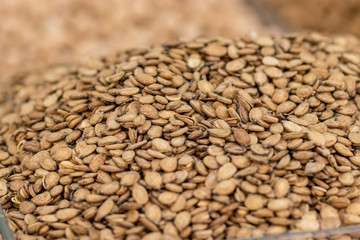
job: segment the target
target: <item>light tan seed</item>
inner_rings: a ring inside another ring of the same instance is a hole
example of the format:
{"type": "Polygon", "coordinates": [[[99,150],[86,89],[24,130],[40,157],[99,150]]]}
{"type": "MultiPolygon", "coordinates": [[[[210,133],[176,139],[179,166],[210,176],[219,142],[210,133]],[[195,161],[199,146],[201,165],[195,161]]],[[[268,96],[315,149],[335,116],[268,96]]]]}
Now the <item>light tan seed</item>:
{"type": "Polygon", "coordinates": [[[135,87],[131,87],[127,88],[124,88],[118,89],[118,94],[124,96],[131,96],[138,93],[140,90],[139,88],[135,87]]]}
{"type": "Polygon", "coordinates": [[[347,206],[346,211],[348,213],[354,214],[356,215],[360,215],[360,203],[358,202],[354,202],[347,206]]]}
{"type": "Polygon", "coordinates": [[[351,150],[341,143],[337,143],[334,145],[334,149],[335,148],[337,152],[346,157],[351,157],[353,156],[353,152],[352,154],[351,150]]]}
{"type": "Polygon", "coordinates": [[[152,139],[151,144],[154,149],[163,153],[166,153],[171,152],[172,148],[169,143],[169,142],[163,139],[157,138],[153,140],[152,139]]]}
{"type": "Polygon", "coordinates": [[[89,169],[93,172],[97,172],[100,168],[103,164],[104,165],[106,159],[106,155],[104,154],[99,154],[95,156],[90,160],[89,165],[89,169]]]}
{"type": "Polygon", "coordinates": [[[310,105],[308,102],[303,102],[299,104],[296,108],[294,112],[295,115],[298,116],[302,116],[306,114],[307,113],[308,113],[310,105]]]}
{"type": "Polygon", "coordinates": [[[314,131],[309,131],[308,133],[308,137],[310,141],[314,141],[315,145],[320,146],[320,147],[325,146],[326,141],[324,137],[320,132],[314,131]]]}
{"type": "Polygon", "coordinates": [[[145,207],[145,214],[147,218],[148,218],[156,224],[159,224],[162,218],[162,213],[161,209],[158,205],[154,204],[147,204],[145,207]]]}
{"type": "Polygon", "coordinates": [[[246,208],[248,208],[250,210],[255,210],[263,208],[267,202],[267,199],[264,197],[260,195],[254,194],[249,194],[246,199],[244,204],[246,208]]]}
{"type": "Polygon", "coordinates": [[[283,121],[282,123],[286,131],[287,130],[289,132],[300,132],[302,129],[299,125],[290,121],[283,121]]]}
{"type": "Polygon", "coordinates": [[[291,202],[288,198],[281,198],[277,199],[274,199],[269,201],[267,206],[270,210],[277,211],[285,210],[289,209],[291,202]]]}
{"type": "Polygon", "coordinates": [[[272,78],[279,78],[283,76],[283,75],[282,71],[278,68],[274,67],[268,67],[264,69],[265,74],[269,77],[272,78]]]}
{"type": "Polygon", "coordinates": [[[119,182],[113,181],[111,182],[105,183],[99,188],[98,193],[104,195],[111,195],[115,193],[119,190],[120,186],[119,182]]]}
{"type": "Polygon", "coordinates": [[[228,195],[234,192],[236,185],[232,178],[227,180],[224,180],[218,183],[215,187],[213,191],[216,194],[224,195],[228,195]]]}
{"type": "Polygon", "coordinates": [[[163,192],[158,196],[158,200],[163,204],[168,205],[172,204],[177,200],[178,196],[178,194],[172,192],[166,191],[164,192],[163,192]]]}
{"type": "Polygon", "coordinates": [[[294,109],[295,109],[296,105],[296,104],[291,101],[287,101],[282,103],[277,107],[276,112],[279,113],[288,113],[294,109]]]}
{"type": "Polygon", "coordinates": [[[42,168],[49,171],[53,171],[57,169],[57,165],[55,161],[50,158],[41,158],[40,160],[40,164],[41,168],[42,168]]]}
{"type": "Polygon", "coordinates": [[[108,199],[104,201],[98,209],[97,213],[95,217],[95,220],[98,221],[102,220],[105,217],[109,215],[112,211],[115,205],[112,199],[110,198],[106,198],[108,199]]]}
{"type": "Polygon", "coordinates": [[[209,81],[205,80],[200,80],[198,83],[198,87],[201,92],[208,93],[212,93],[214,91],[214,87],[213,86],[209,81]]]}
{"type": "Polygon", "coordinates": [[[22,201],[19,205],[19,210],[22,214],[27,215],[25,214],[30,214],[34,212],[36,208],[36,205],[33,203],[29,201],[22,201]]]}
{"type": "Polygon", "coordinates": [[[351,132],[350,134],[349,132],[348,138],[352,143],[356,144],[360,144],[360,133],[351,132]]]}
{"type": "Polygon", "coordinates": [[[274,185],[274,189],[275,195],[277,198],[282,198],[286,196],[289,193],[290,189],[290,185],[287,179],[282,178],[278,178],[280,179],[277,179],[274,185]]]}
{"type": "Polygon", "coordinates": [[[210,44],[205,48],[204,49],[205,53],[209,55],[220,57],[226,54],[227,50],[226,48],[218,44],[214,43],[215,44],[210,44]]]}
{"type": "Polygon", "coordinates": [[[232,72],[236,72],[244,68],[246,63],[245,62],[243,59],[237,59],[232,61],[231,61],[227,63],[225,67],[227,71],[232,72]]]}
{"type": "Polygon", "coordinates": [[[32,198],[32,202],[37,205],[39,206],[43,206],[48,204],[50,203],[52,199],[50,193],[47,191],[46,191],[42,193],[37,195],[36,196],[32,198]]]}
{"type": "Polygon", "coordinates": [[[232,163],[231,164],[230,162],[225,164],[219,169],[218,174],[218,180],[223,180],[231,178],[236,172],[237,170],[236,166],[232,163]]]}
{"type": "Polygon", "coordinates": [[[56,216],[59,220],[63,221],[67,221],[73,218],[78,215],[81,211],[75,208],[68,208],[66,209],[61,209],[56,212],[56,216]]]}
{"type": "Polygon", "coordinates": [[[0,151],[0,161],[2,161],[8,159],[10,155],[9,154],[9,153],[4,151],[0,151]]]}
{"type": "Polygon", "coordinates": [[[153,119],[157,119],[159,118],[159,114],[155,107],[151,106],[153,105],[147,104],[145,104],[140,106],[140,113],[144,115],[146,118],[153,119]]]}
{"type": "Polygon", "coordinates": [[[135,79],[141,83],[145,85],[149,85],[155,83],[156,81],[151,75],[143,73],[142,73],[135,75],[135,79]]]}
{"type": "Polygon", "coordinates": [[[140,180],[140,174],[138,172],[134,171],[128,171],[130,172],[126,172],[122,173],[121,178],[120,184],[126,186],[131,186],[136,183],[140,180]]]}
{"type": "Polygon", "coordinates": [[[47,174],[43,179],[43,185],[46,190],[50,190],[52,188],[57,185],[60,179],[60,177],[58,173],[54,172],[51,172],[47,174]]]}
{"type": "Polygon", "coordinates": [[[268,137],[262,142],[262,146],[268,148],[274,146],[279,143],[281,139],[281,135],[277,133],[278,134],[274,134],[268,137]]]}
{"type": "Polygon", "coordinates": [[[193,54],[188,58],[187,63],[188,67],[192,68],[193,69],[198,68],[196,67],[200,66],[201,62],[201,56],[197,54],[193,54]]]}
{"type": "Polygon", "coordinates": [[[305,167],[304,173],[308,175],[313,175],[321,171],[325,168],[325,164],[322,162],[308,162],[305,167]]]}
{"type": "Polygon", "coordinates": [[[346,186],[350,186],[353,185],[355,180],[354,177],[351,172],[345,172],[347,173],[342,173],[338,178],[340,183],[341,183],[346,186]]]}
{"type": "Polygon", "coordinates": [[[191,214],[189,212],[185,211],[184,211],[177,214],[174,220],[174,223],[176,227],[180,232],[184,230],[190,224],[191,220],[191,214]]]}
{"type": "Polygon", "coordinates": [[[149,201],[149,198],[147,190],[141,185],[137,183],[135,183],[132,188],[132,195],[135,201],[140,204],[144,205],[145,204],[149,201]]]}
{"type": "Polygon", "coordinates": [[[279,60],[274,57],[270,56],[264,56],[262,60],[263,64],[266,65],[271,66],[275,66],[279,65],[280,61],[279,63],[279,60]]]}
{"type": "Polygon", "coordinates": [[[166,172],[172,172],[176,170],[177,168],[178,163],[176,158],[172,157],[167,157],[163,159],[162,159],[160,163],[161,169],[166,172]]]}
{"type": "Polygon", "coordinates": [[[211,136],[220,138],[224,138],[228,137],[231,133],[231,130],[229,129],[209,129],[208,131],[210,135],[211,136]]]}

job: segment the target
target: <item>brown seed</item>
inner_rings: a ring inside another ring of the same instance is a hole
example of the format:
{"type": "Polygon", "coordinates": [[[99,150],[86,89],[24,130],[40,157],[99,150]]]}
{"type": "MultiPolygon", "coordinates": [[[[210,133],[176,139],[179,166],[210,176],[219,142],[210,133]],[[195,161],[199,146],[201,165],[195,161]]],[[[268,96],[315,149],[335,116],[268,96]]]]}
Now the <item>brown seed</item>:
{"type": "Polygon", "coordinates": [[[51,171],[53,171],[57,169],[57,165],[56,162],[49,157],[50,158],[41,158],[40,161],[40,165],[43,169],[51,171]]]}
{"type": "Polygon", "coordinates": [[[113,210],[115,204],[111,198],[109,198],[103,202],[99,208],[95,217],[96,220],[98,221],[109,215],[112,211],[112,208],[113,210]]]}
{"type": "Polygon", "coordinates": [[[166,191],[164,192],[163,192],[159,195],[158,200],[163,204],[168,205],[172,204],[177,200],[178,194],[172,192],[166,191]]]}
{"type": "Polygon", "coordinates": [[[208,130],[210,135],[211,136],[221,138],[225,138],[229,136],[231,133],[230,129],[210,129],[208,130]]]}
{"type": "Polygon", "coordinates": [[[289,181],[283,178],[278,178],[280,179],[277,179],[274,186],[275,196],[278,198],[282,198],[286,196],[289,192],[290,190],[290,186],[289,181]]]}
{"type": "Polygon", "coordinates": [[[218,180],[223,180],[231,178],[236,172],[237,170],[236,166],[232,163],[226,163],[219,169],[218,174],[218,180]]]}
{"type": "Polygon", "coordinates": [[[232,178],[228,180],[224,180],[220,182],[216,185],[214,190],[213,190],[215,194],[226,195],[231,194],[235,189],[236,185],[232,178]]]}
{"type": "Polygon", "coordinates": [[[130,87],[128,88],[124,88],[118,89],[118,94],[124,96],[131,96],[138,93],[140,89],[135,87],[130,87]]]}
{"type": "Polygon", "coordinates": [[[274,57],[270,56],[267,56],[263,57],[262,61],[264,65],[273,66],[275,66],[279,65],[279,60],[274,57]]]}
{"type": "Polygon", "coordinates": [[[176,170],[177,169],[177,165],[178,163],[176,159],[177,158],[171,157],[167,157],[163,159],[162,159],[160,163],[161,169],[166,172],[172,172],[176,170]]]}
{"type": "Polygon", "coordinates": [[[212,93],[214,90],[214,88],[210,82],[206,80],[202,80],[198,82],[198,86],[199,90],[205,93],[212,93]]]}
{"type": "Polygon", "coordinates": [[[349,148],[348,148],[341,143],[336,143],[334,146],[334,147],[338,153],[339,153],[344,156],[348,157],[352,157],[353,155],[353,154],[349,148]]]}
{"type": "Polygon", "coordinates": [[[69,208],[65,209],[61,209],[56,212],[56,216],[59,220],[63,221],[67,221],[73,218],[79,214],[81,212],[77,209],[73,208],[69,208]]]}
{"type": "Polygon", "coordinates": [[[345,173],[339,174],[341,175],[337,178],[339,178],[339,182],[346,186],[350,186],[353,185],[355,180],[352,174],[350,173],[352,172],[347,172],[345,173]]]}
{"type": "Polygon", "coordinates": [[[189,67],[193,69],[198,68],[196,67],[200,66],[201,62],[201,58],[200,55],[196,54],[192,54],[187,61],[188,68],[189,67]]]}
{"type": "Polygon", "coordinates": [[[260,195],[254,194],[250,194],[246,199],[244,204],[246,205],[244,206],[250,210],[256,210],[262,208],[267,203],[267,199],[264,197],[260,195]]]}
{"type": "Polygon", "coordinates": [[[147,218],[148,218],[156,224],[159,224],[161,220],[162,216],[162,213],[161,209],[158,205],[154,204],[149,204],[145,206],[145,214],[147,218]]]}
{"type": "Polygon", "coordinates": [[[283,74],[281,70],[275,67],[268,67],[264,69],[265,74],[271,78],[278,78],[282,77],[283,74]]]}
{"type": "Polygon", "coordinates": [[[8,187],[6,182],[4,180],[0,180],[0,197],[4,196],[6,195],[8,191],[8,187]]]}
{"type": "Polygon", "coordinates": [[[348,137],[351,142],[355,144],[360,144],[360,133],[356,133],[353,132],[349,133],[348,137]]]}
{"type": "Polygon", "coordinates": [[[119,190],[120,186],[119,182],[112,181],[112,182],[105,183],[99,188],[98,193],[100,194],[107,195],[111,195],[115,193],[119,190]]]}
{"type": "Polygon", "coordinates": [[[360,203],[358,202],[354,202],[347,206],[346,211],[348,213],[354,214],[356,215],[360,215],[360,203]]]}
{"type": "MultiPolygon", "coordinates": [[[[72,150],[70,148],[64,147],[65,148],[60,148],[51,156],[57,161],[62,161],[70,159],[70,158],[72,154],[72,150]]],[[[88,153],[83,153],[84,151],[81,152],[85,155],[88,153]]],[[[93,146],[92,148],[94,148],[93,146]]]]}
{"type": "Polygon", "coordinates": [[[311,213],[313,213],[314,212],[309,212],[302,216],[302,217],[300,221],[299,221],[295,224],[298,229],[302,231],[314,231],[319,229],[319,223],[316,218],[316,215],[311,213]]]}
{"type": "Polygon", "coordinates": [[[32,202],[37,205],[39,206],[43,206],[48,204],[50,203],[52,199],[50,193],[47,191],[46,191],[42,193],[37,195],[34,198],[33,196],[32,202]]]}
{"type": "Polygon", "coordinates": [[[132,191],[132,195],[135,201],[140,204],[146,204],[149,200],[149,198],[147,190],[141,185],[137,183],[133,185],[132,191]]]}
{"type": "Polygon", "coordinates": [[[274,199],[269,201],[267,207],[272,210],[274,211],[278,211],[285,210],[289,209],[291,202],[288,198],[280,198],[278,199],[274,199]]]}
{"type": "Polygon", "coordinates": [[[296,105],[296,104],[291,101],[287,101],[282,103],[277,107],[276,112],[279,113],[288,113],[294,109],[295,109],[296,105]]]}
{"type": "Polygon", "coordinates": [[[27,215],[25,214],[30,214],[34,212],[36,208],[36,205],[33,203],[29,201],[22,201],[19,205],[19,209],[22,214],[27,215]]]}
{"type": "Polygon", "coordinates": [[[97,172],[100,168],[105,163],[106,157],[104,154],[99,154],[95,156],[90,160],[89,165],[89,169],[93,172],[97,172]]]}
{"type": "Polygon", "coordinates": [[[310,141],[314,141],[315,145],[319,146],[322,147],[320,146],[325,146],[326,141],[323,135],[320,133],[316,131],[312,131],[308,132],[308,137],[310,141]]]}
{"type": "Polygon", "coordinates": [[[274,146],[279,143],[281,139],[281,135],[279,134],[274,134],[270,136],[263,141],[262,144],[263,147],[270,147],[274,146]]]}
{"type": "Polygon", "coordinates": [[[43,181],[43,185],[46,190],[49,190],[58,184],[60,177],[58,173],[54,172],[52,172],[48,173],[44,178],[43,181]]]}
{"type": "Polygon", "coordinates": [[[162,178],[160,174],[160,173],[152,171],[153,172],[147,172],[145,173],[145,177],[144,179],[148,187],[151,188],[160,190],[162,185],[162,178]]]}
{"type": "Polygon", "coordinates": [[[305,174],[310,175],[316,174],[317,173],[321,171],[325,168],[325,164],[322,162],[308,162],[305,167],[305,171],[304,169],[305,174]]]}
{"type": "Polygon", "coordinates": [[[140,74],[135,75],[135,79],[141,83],[145,85],[149,85],[155,83],[156,81],[152,76],[144,73],[140,73],[140,74]]]}
{"type": "Polygon", "coordinates": [[[236,72],[244,68],[246,63],[245,62],[245,61],[241,59],[237,59],[232,61],[231,61],[227,63],[225,68],[226,68],[227,71],[232,72],[236,72]]]}
{"type": "Polygon", "coordinates": [[[10,155],[9,154],[9,153],[4,151],[0,151],[0,161],[2,161],[8,159],[10,155]]]}
{"type": "Polygon", "coordinates": [[[354,214],[348,213],[346,214],[344,214],[343,218],[343,222],[347,225],[356,225],[360,223],[360,217],[354,214]]]}
{"type": "Polygon", "coordinates": [[[149,104],[144,104],[146,105],[141,105],[140,108],[140,113],[144,115],[146,118],[153,119],[157,119],[159,118],[159,114],[155,107],[153,107],[153,106],[149,104]]]}
{"type": "Polygon", "coordinates": [[[24,162],[24,166],[28,169],[31,170],[35,170],[40,168],[41,167],[40,162],[41,159],[48,158],[49,156],[48,152],[46,151],[40,151],[30,158],[28,161],[24,162]]]}
{"type": "Polygon", "coordinates": [[[191,214],[189,212],[185,211],[178,213],[175,218],[174,223],[176,227],[179,231],[182,231],[190,224],[191,220],[191,214]]]}
{"type": "MultiPolygon", "coordinates": [[[[91,144],[89,145],[84,142],[81,142],[76,145],[76,150],[80,158],[82,158],[88,156],[94,152],[97,146],[93,144],[91,144]]],[[[66,158],[68,156],[67,154],[66,158]]]]}
{"type": "Polygon", "coordinates": [[[289,132],[300,132],[302,130],[300,126],[297,124],[290,121],[283,121],[282,123],[286,131],[287,130],[289,132]]]}
{"type": "Polygon", "coordinates": [[[207,46],[204,50],[206,54],[219,57],[225,55],[227,50],[226,48],[220,45],[216,44],[211,44],[207,46]]]}
{"type": "Polygon", "coordinates": [[[121,178],[120,184],[124,186],[131,186],[136,183],[140,180],[140,174],[138,172],[134,171],[128,171],[130,172],[126,172],[122,173],[121,178]]]}
{"type": "Polygon", "coordinates": [[[168,141],[158,138],[155,139],[151,141],[152,147],[156,150],[161,152],[166,153],[170,152],[172,149],[168,141]]]}
{"type": "Polygon", "coordinates": [[[249,134],[245,131],[247,130],[235,128],[233,130],[234,137],[236,142],[241,145],[247,147],[250,143],[250,139],[249,134]]]}

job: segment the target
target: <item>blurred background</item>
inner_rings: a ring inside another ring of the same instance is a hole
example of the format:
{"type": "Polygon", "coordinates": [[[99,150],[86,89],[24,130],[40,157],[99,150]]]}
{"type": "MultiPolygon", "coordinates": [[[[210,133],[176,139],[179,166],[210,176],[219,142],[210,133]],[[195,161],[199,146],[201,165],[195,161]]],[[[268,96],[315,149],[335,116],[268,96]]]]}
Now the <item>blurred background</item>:
{"type": "Polygon", "coordinates": [[[48,65],[75,62],[86,56],[104,53],[113,49],[124,49],[162,42],[179,38],[193,38],[200,35],[235,37],[251,32],[256,32],[261,35],[266,34],[276,35],[285,32],[291,32],[305,30],[316,30],[336,34],[341,33],[360,34],[360,0],[354,0],[216,0],[107,0],[101,1],[73,0],[0,0],[0,82],[6,81],[13,74],[31,69],[38,69],[48,65]]]}

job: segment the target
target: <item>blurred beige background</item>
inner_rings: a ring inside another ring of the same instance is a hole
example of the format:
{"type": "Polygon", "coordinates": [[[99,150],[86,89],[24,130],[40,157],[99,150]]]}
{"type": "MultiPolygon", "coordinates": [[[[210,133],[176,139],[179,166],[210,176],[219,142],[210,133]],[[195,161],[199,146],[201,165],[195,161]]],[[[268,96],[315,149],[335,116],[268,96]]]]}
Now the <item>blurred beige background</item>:
{"type": "Polygon", "coordinates": [[[0,6],[0,77],[4,79],[16,72],[51,64],[77,61],[81,57],[105,52],[111,49],[122,49],[175,39],[180,37],[191,38],[202,35],[235,37],[251,31],[257,31],[263,33],[280,33],[280,28],[273,25],[264,26],[262,21],[252,7],[242,0],[228,0],[224,1],[214,0],[112,0],[99,1],[79,0],[2,0],[0,6]]]}

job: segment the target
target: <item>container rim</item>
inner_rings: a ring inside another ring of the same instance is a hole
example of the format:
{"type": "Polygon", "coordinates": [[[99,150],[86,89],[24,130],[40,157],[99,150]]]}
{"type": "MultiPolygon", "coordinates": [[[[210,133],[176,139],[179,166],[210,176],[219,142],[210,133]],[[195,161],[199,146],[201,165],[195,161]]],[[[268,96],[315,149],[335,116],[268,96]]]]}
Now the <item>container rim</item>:
{"type": "Polygon", "coordinates": [[[6,217],[1,204],[0,205],[0,230],[3,240],[14,240],[13,234],[10,228],[6,217]]]}

